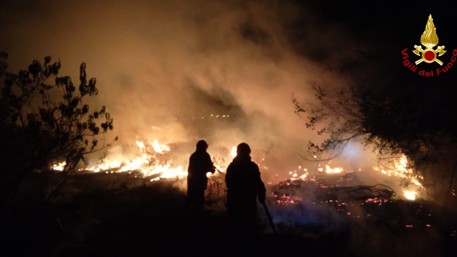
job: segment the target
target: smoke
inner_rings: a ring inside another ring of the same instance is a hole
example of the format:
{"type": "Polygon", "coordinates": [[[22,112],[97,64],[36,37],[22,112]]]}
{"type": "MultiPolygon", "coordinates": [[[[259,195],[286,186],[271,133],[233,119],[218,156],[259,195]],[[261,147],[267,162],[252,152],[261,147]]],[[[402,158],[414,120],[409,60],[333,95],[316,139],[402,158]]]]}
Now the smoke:
{"type": "Polygon", "coordinates": [[[290,44],[284,25],[302,14],[299,10],[291,12],[296,7],[293,2],[259,1],[248,3],[244,1],[175,1],[85,1],[47,2],[7,1],[2,9],[1,32],[3,36],[0,48],[10,54],[11,69],[25,68],[32,59],[41,60],[46,54],[61,60],[63,69],[60,74],[68,74],[76,79],[80,62],[86,62],[88,69],[88,76],[97,78],[100,93],[97,98],[98,105],[105,104],[115,120],[115,129],[111,136],[119,136],[118,148],[125,149],[124,145],[132,144],[136,138],[157,139],[165,143],[177,143],[189,145],[186,150],[192,151],[195,142],[201,138],[206,138],[212,148],[230,148],[244,141],[249,143],[254,152],[267,152],[278,160],[279,169],[300,162],[299,153],[313,134],[305,130],[303,122],[294,114],[291,99],[294,93],[304,98],[310,97],[309,82],[323,79],[325,71],[315,63],[297,54],[290,44]]]}
{"type": "MultiPolygon", "coordinates": [[[[209,144],[209,153],[218,158],[240,142],[247,142],[253,150],[253,159],[263,165],[262,174],[266,180],[281,179],[288,176],[288,172],[299,165],[314,168],[316,164],[305,161],[301,156],[309,140],[317,139],[315,132],[307,130],[303,121],[295,114],[291,100],[293,94],[303,100],[312,100],[311,84],[325,85],[328,89],[345,86],[348,78],[332,69],[329,64],[338,65],[350,55],[349,61],[359,56],[358,50],[366,49],[364,43],[351,38],[350,28],[346,25],[326,20],[319,5],[312,1],[306,4],[296,1],[166,1],[115,1],[3,1],[0,13],[0,49],[9,53],[11,71],[26,66],[33,60],[49,55],[62,62],[61,74],[70,75],[76,80],[80,63],[85,61],[89,78],[95,76],[100,93],[93,107],[105,105],[114,118],[114,130],[110,137],[118,136],[119,140],[111,150],[111,156],[131,155],[137,138],[150,141],[156,139],[163,143],[175,145],[177,163],[185,163],[197,140],[204,138],[209,144]]],[[[372,165],[372,154],[354,145],[338,159],[349,171],[372,165]]]]}
{"type": "MultiPolygon", "coordinates": [[[[433,206],[425,202],[391,201],[371,201],[357,198],[363,196],[376,195],[376,191],[372,187],[370,192],[364,191],[361,186],[358,190],[356,181],[342,185],[342,190],[320,185],[314,181],[291,181],[274,186],[272,190],[275,194],[274,201],[266,202],[271,211],[272,220],[277,231],[282,235],[294,235],[313,240],[317,238],[326,242],[333,247],[341,246],[342,252],[348,251],[350,256],[445,256],[446,238],[453,226],[450,220],[441,216],[433,206]]],[[[259,208],[259,215],[263,220],[264,228],[267,233],[271,233],[271,228],[266,217],[265,210],[259,208]]]]}

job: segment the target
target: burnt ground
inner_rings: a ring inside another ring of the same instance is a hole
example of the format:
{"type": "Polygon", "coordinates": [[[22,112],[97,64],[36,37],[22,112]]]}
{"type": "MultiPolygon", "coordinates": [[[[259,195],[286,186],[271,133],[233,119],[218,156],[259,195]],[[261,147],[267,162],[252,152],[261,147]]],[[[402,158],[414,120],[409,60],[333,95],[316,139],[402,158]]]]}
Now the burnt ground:
{"type": "MultiPolygon", "coordinates": [[[[22,257],[49,256],[84,257],[121,256],[308,256],[403,256],[423,256],[446,257],[457,256],[455,217],[452,212],[439,212],[424,203],[417,204],[394,202],[384,205],[380,210],[371,210],[370,219],[340,219],[338,225],[321,223],[318,224],[276,221],[275,226],[278,233],[273,233],[267,219],[261,216],[260,234],[255,238],[243,238],[231,236],[224,209],[220,207],[220,202],[209,202],[207,209],[199,221],[189,219],[184,193],[175,186],[173,182],[160,182],[148,183],[127,174],[102,174],[80,175],[70,178],[52,201],[43,201],[43,185],[55,181],[58,175],[47,175],[30,180],[34,182],[26,184],[18,196],[14,212],[2,212],[0,256],[18,256],[22,257]],[[409,210],[409,214],[404,216],[405,210],[409,210]]],[[[280,213],[277,209],[272,208],[273,219],[280,213]]],[[[300,219],[296,213],[291,217],[300,219]]]]}

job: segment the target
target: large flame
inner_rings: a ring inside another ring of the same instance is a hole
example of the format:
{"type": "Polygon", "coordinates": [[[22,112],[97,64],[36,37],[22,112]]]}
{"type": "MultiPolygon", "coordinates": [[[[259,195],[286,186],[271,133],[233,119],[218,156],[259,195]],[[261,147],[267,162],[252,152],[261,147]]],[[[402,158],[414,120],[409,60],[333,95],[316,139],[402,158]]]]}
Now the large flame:
{"type": "MultiPolygon", "coordinates": [[[[170,156],[171,147],[156,140],[150,142],[137,140],[135,143],[138,150],[137,156],[131,159],[120,157],[116,159],[105,158],[97,164],[88,166],[80,169],[81,172],[100,172],[109,173],[132,172],[152,181],[157,181],[163,179],[175,179],[180,180],[187,177],[186,163],[176,163],[170,156]]],[[[396,177],[404,181],[403,194],[404,199],[413,200],[421,196],[421,192],[424,189],[421,182],[423,178],[417,175],[415,171],[408,167],[408,162],[405,155],[401,155],[393,159],[389,165],[373,167],[382,175],[396,177]]],[[[323,165],[319,165],[316,169],[325,176],[332,176],[344,174],[345,171],[343,167],[334,166],[329,162],[323,165]]],[[[304,180],[311,179],[308,169],[300,165],[296,168],[289,172],[289,180],[304,180]]],[[[223,173],[226,167],[224,159],[222,156],[220,163],[217,158],[212,158],[215,166],[219,173],[223,173]]],[[[51,169],[57,171],[63,171],[66,163],[62,162],[52,166],[51,169]]],[[[236,147],[234,146],[226,158],[230,159],[236,156],[236,147]]],[[[268,166],[262,166],[262,170],[268,173],[270,172],[268,166]]],[[[208,173],[207,176],[211,177],[213,173],[208,173]]],[[[265,161],[265,158],[261,158],[261,162],[265,161]]],[[[266,180],[266,183],[270,184],[272,183],[266,180]]]]}
{"type": "MultiPolygon", "coordinates": [[[[130,172],[137,171],[142,177],[150,179],[150,181],[156,181],[162,179],[175,178],[179,179],[187,177],[187,172],[183,165],[175,164],[172,159],[164,157],[170,151],[170,147],[166,144],[162,144],[157,140],[153,140],[152,144],[145,141],[137,141],[135,142],[139,152],[138,156],[132,159],[122,159],[122,158],[111,160],[109,157],[105,158],[97,164],[88,166],[81,169],[78,171],[85,172],[96,172],[94,173],[102,172],[109,173],[130,172]]],[[[52,166],[52,169],[58,171],[62,171],[66,163],[62,162],[52,166]]]]}

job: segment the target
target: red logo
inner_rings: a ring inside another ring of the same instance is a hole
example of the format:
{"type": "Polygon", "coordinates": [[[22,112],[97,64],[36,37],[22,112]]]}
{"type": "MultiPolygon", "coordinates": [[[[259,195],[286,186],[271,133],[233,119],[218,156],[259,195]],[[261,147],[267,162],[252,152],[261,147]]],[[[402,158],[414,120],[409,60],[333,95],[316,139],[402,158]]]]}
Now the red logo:
{"type": "Polygon", "coordinates": [[[457,49],[453,50],[450,60],[447,64],[443,66],[444,62],[437,58],[443,56],[447,52],[444,45],[438,46],[439,39],[437,35],[435,26],[431,15],[429,15],[424,31],[420,39],[421,45],[414,45],[415,50],[412,50],[413,53],[421,58],[415,61],[414,63],[409,60],[408,49],[407,47],[401,51],[403,58],[403,65],[413,72],[418,74],[420,76],[430,77],[439,76],[449,71],[452,67],[457,58],[457,49]],[[442,67],[434,69],[422,69],[418,71],[418,65],[422,63],[423,61],[427,64],[436,63],[442,67]],[[425,49],[422,47],[423,45],[425,49]]]}

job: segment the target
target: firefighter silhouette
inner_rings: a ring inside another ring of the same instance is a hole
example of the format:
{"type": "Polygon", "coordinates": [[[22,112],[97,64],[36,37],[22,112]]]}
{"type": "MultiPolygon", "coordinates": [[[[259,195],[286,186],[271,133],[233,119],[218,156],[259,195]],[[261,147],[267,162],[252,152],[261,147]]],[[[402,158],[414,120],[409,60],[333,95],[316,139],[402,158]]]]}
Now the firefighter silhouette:
{"type": "Polygon", "coordinates": [[[207,187],[208,179],[206,175],[208,172],[215,173],[215,168],[208,152],[207,153],[208,143],[204,140],[199,140],[196,145],[196,149],[194,153],[192,153],[189,159],[188,173],[187,180],[187,192],[188,200],[192,216],[199,215],[204,210],[205,198],[205,191],[207,187]]]}
{"type": "Polygon", "coordinates": [[[252,161],[250,155],[251,151],[250,146],[246,143],[240,143],[237,147],[237,155],[228,166],[225,179],[227,190],[227,209],[230,226],[235,233],[241,233],[241,235],[252,235],[256,233],[257,225],[257,198],[261,204],[265,204],[265,186],[261,178],[261,174],[258,165],[252,161]]]}

